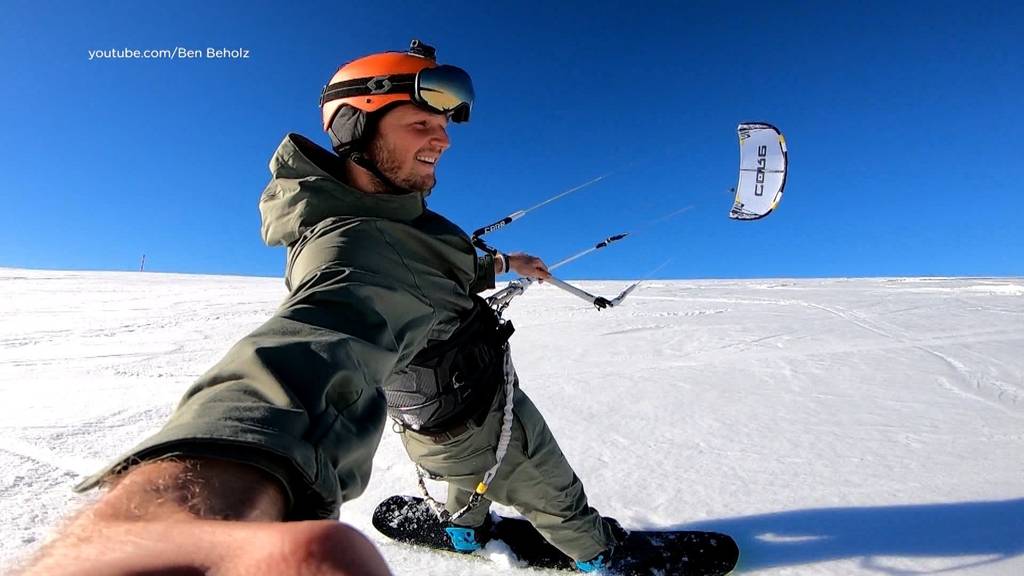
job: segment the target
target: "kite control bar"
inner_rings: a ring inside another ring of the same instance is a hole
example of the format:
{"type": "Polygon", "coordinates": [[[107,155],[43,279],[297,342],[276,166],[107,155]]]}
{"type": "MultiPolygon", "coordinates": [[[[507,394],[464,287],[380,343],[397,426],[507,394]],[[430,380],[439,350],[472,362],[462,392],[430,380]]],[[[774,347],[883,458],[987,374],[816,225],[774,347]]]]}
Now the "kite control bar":
{"type": "MultiPolygon", "coordinates": [[[[595,296],[577,287],[552,276],[547,281],[553,285],[591,303],[599,310],[617,305],[640,283],[638,282],[628,287],[616,297],[610,300],[600,296],[595,296]]],[[[504,311],[514,297],[522,294],[532,284],[539,281],[533,278],[523,277],[510,282],[508,286],[488,298],[488,303],[500,313],[504,311]]],[[[549,267],[549,271],[554,270],[577,259],[625,238],[629,233],[622,233],[607,238],[591,247],[560,261],[549,267]]],[[[477,238],[474,243],[483,241],[477,238]]]]}

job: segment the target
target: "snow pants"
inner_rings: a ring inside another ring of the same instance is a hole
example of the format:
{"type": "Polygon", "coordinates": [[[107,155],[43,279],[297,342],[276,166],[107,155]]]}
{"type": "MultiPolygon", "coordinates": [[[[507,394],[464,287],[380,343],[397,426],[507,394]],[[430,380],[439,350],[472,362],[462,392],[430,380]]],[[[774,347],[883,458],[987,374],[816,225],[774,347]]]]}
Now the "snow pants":
{"type": "MultiPolygon", "coordinates": [[[[510,358],[506,355],[506,376],[514,381],[513,414],[514,418],[510,444],[494,479],[477,507],[456,522],[464,526],[477,526],[484,523],[491,501],[512,507],[529,520],[546,539],[567,555],[578,560],[590,560],[614,543],[614,537],[605,522],[594,508],[590,507],[583,486],[561,451],[543,417],[525,393],[521,391],[510,358]]],[[[496,451],[502,424],[506,395],[502,389],[482,423],[468,422],[468,429],[455,437],[440,439],[407,430],[400,434],[410,457],[431,475],[448,483],[447,510],[453,513],[465,506],[486,472],[496,463],[496,451]]]]}

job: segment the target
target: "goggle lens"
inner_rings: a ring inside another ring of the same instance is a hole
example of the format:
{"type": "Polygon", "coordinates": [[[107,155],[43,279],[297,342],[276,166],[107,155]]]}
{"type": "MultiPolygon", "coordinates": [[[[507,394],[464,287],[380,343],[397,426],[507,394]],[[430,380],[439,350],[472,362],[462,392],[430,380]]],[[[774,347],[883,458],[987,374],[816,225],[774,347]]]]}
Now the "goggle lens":
{"type": "Polygon", "coordinates": [[[474,92],[470,76],[460,68],[448,65],[442,65],[437,67],[423,69],[417,74],[414,93],[417,101],[438,112],[448,114],[453,122],[468,122],[474,97],[474,92]]]}

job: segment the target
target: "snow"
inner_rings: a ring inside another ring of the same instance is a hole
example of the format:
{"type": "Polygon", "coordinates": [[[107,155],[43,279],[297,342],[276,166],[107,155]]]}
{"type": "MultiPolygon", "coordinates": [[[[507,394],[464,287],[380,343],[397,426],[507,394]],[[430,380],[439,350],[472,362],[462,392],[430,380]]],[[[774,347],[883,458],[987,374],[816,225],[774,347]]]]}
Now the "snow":
{"type": "MultiPolygon", "coordinates": [[[[619,307],[599,312],[551,286],[534,286],[506,312],[518,327],[511,344],[523,387],[539,407],[586,486],[593,506],[628,526],[712,529],[734,534],[743,551],[740,573],[833,575],[943,572],[976,575],[1024,575],[1024,280],[964,278],[863,279],[646,282],[619,307]]],[[[64,515],[93,499],[69,492],[75,481],[160,427],[185,388],[241,337],[271,315],[286,292],[280,279],[157,274],[0,269],[0,527],[0,571],[12,567],[44,541],[64,515]]],[[[386,432],[366,495],[342,508],[341,517],[373,538],[397,575],[542,574],[520,568],[500,545],[489,546],[478,560],[427,552],[383,540],[369,525],[374,504],[393,493],[415,494],[415,474],[395,435],[386,432]]],[[[626,282],[581,282],[583,288],[595,294],[618,294],[626,282]]]]}

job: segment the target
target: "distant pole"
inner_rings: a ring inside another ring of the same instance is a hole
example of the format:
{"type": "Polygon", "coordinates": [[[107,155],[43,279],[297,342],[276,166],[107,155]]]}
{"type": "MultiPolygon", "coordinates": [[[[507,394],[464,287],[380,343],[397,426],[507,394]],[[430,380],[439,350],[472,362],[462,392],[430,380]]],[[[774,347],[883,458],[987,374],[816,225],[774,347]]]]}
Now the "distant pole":
{"type": "Polygon", "coordinates": [[[144,270],[146,256],[144,253],[142,256],[140,268],[140,272],[143,272],[144,270]]]}

